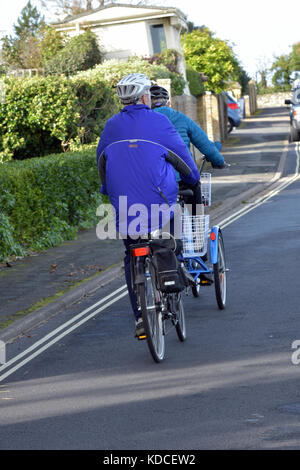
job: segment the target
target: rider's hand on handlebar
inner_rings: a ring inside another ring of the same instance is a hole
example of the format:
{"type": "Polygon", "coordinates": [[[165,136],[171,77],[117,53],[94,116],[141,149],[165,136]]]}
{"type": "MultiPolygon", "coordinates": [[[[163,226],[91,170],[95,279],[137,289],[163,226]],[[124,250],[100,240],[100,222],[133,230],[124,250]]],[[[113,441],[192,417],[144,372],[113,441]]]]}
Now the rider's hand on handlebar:
{"type": "Polygon", "coordinates": [[[227,168],[231,166],[230,164],[224,161],[224,162],[221,166],[217,165],[213,165],[212,163],[212,167],[215,169],[222,169],[227,168]]]}

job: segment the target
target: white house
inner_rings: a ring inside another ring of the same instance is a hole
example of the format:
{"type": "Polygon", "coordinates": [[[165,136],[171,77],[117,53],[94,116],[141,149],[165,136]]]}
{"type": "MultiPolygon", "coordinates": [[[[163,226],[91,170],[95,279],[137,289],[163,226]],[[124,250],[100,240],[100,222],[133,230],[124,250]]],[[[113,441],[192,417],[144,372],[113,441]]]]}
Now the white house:
{"type": "Polygon", "coordinates": [[[177,50],[180,54],[179,65],[179,71],[186,79],[184,55],[181,48],[180,35],[182,32],[187,30],[186,18],[182,12],[174,7],[144,6],[131,5],[112,3],[93,10],[90,10],[78,15],[66,17],[62,22],[52,24],[56,30],[64,32],[71,36],[77,35],[81,32],[88,28],[97,35],[101,49],[105,51],[105,58],[110,59],[114,58],[122,60],[134,55],[149,57],[156,53],[160,53],[164,48],[177,50]]]}

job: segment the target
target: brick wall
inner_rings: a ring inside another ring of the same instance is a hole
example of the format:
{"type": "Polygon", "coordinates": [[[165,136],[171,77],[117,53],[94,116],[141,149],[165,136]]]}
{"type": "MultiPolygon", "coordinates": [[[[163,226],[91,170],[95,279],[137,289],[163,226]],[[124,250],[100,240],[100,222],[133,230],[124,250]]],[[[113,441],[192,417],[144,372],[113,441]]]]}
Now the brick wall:
{"type": "MultiPolygon", "coordinates": [[[[227,137],[227,105],[226,98],[222,95],[215,95],[210,92],[206,92],[206,94],[197,98],[191,95],[173,96],[171,98],[171,107],[176,110],[179,111],[188,116],[202,128],[207,134],[209,139],[213,141],[219,141],[224,142],[227,137]]],[[[164,80],[157,80],[157,83],[170,91],[170,79],[166,79],[164,80]]]]}
{"type": "Polygon", "coordinates": [[[291,95],[291,92],[280,92],[272,94],[258,95],[257,98],[257,104],[258,108],[279,107],[285,106],[284,102],[286,98],[287,99],[290,99],[291,95]]]}
{"type": "Polygon", "coordinates": [[[190,117],[191,119],[199,124],[197,112],[197,98],[191,95],[180,95],[182,96],[178,96],[172,97],[172,108],[183,113],[184,114],[190,117]]]}

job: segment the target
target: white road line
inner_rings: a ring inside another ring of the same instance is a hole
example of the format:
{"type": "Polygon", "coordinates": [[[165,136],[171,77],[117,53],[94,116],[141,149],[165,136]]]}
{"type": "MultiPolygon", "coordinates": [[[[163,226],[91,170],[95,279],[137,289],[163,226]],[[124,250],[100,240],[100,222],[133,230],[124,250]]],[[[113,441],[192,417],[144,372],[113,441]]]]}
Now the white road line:
{"type": "MultiPolygon", "coordinates": [[[[0,372],[13,364],[28,354],[42,344],[46,342],[61,331],[84,316],[85,315],[92,310],[91,314],[83,319],[60,335],[59,338],[60,338],[72,331],[80,325],[100,312],[127,294],[127,289],[126,283],[119,288],[108,295],[83,311],[71,319],[60,326],[25,350],[21,353],[10,360],[0,367],[0,372]],[[119,293],[124,290],[126,289],[123,293],[116,297],[111,301],[107,303],[102,307],[97,310],[94,310],[96,307],[105,302],[112,297],[116,296],[119,293]]],[[[56,342],[56,338],[54,341],[47,343],[47,345],[40,350],[37,351],[37,353],[41,352],[56,342]]],[[[36,353],[32,355],[28,359],[35,357],[36,353]]],[[[0,382],[4,377],[5,373],[4,375],[0,376],[0,382]]],[[[26,358],[26,362],[22,361],[22,365],[28,361],[26,358]]],[[[12,371],[16,370],[14,367],[12,371]]]]}
{"type": "Polygon", "coordinates": [[[127,295],[127,291],[125,291],[98,309],[92,312],[91,314],[84,318],[64,332],[42,347],[21,362],[16,365],[0,376],[0,382],[17,370],[36,357],[51,346],[57,342],[65,336],[83,324],[108,307],[119,300],[126,295],[127,295]]]}
{"type": "MultiPolygon", "coordinates": [[[[42,344],[46,342],[62,330],[78,320],[79,321],[59,335],[57,336],[35,352],[0,376],[0,382],[30,361],[71,332],[108,307],[122,298],[127,294],[126,284],[121,286],[121,287],[88,308],[57,328],[27,349],[0,367],[0,372],[13,364],[28,354],[42,344]],[[107,300],[124,290],[125,288],[126,290],[113,299],[108,302],[97,310],[93,309],[107,300]],[[80,320],[79,319],[91,311],[93,312],[80,320]]],[[[245,208],[241,209],[219,223],[220,227],[224,228],[251,211],[287,187],[299,178],[300,154],[300,143],[297,141],[296,148],[296,152],[297,158],[296,163],[296,167],[294,175],[280,185],[275,189],[271,191],[267,194],[257,199],[250,208],[245,208]]]]}
{"type": "Polygon", "coordinates": [[[294,175],[286,179],[276,188],[272,190],[267,194],[257,199],[251,206],[252,207],[247,207],[243,208],[232,214],[228,217],[220,221],[218,225],[222,228],[224,228],[248,213],[274,196],[294,182],[300,177],[299,173],[300,157],[300,145],[297,141],[296,148],[296,154],[297,158],[296,161],[296,167],[294,175]]]}

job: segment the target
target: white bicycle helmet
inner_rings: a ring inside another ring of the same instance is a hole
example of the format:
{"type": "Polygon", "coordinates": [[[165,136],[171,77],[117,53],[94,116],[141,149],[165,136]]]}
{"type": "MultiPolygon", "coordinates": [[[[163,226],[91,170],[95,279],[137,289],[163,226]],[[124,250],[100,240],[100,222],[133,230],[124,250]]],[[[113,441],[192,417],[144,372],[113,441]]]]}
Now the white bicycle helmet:
{"type": "Polygon", "coordinates": [[[119,81],[117,85],[117,94],[123,104],[135,102],[145,93],[149,92],[151,85],[151,81],[146,75],[139,73],[133,73],[126,76],[119,81]]]}

